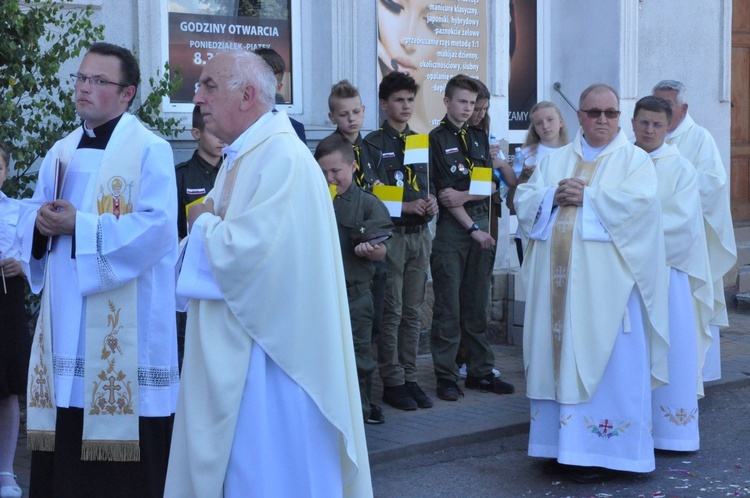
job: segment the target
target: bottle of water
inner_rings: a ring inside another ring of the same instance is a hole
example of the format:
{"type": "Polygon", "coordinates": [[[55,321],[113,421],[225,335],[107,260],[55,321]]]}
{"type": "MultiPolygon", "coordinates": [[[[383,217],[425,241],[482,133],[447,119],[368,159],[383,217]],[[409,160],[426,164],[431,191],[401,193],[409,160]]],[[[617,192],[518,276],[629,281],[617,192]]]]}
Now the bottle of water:
{"type": "MultiPolygon", "coordinates": [[[[498,170],[497,172],[499,178],[498,185],[498,194],[501,198],[505,199],[508,194],[509,188],[498,170]]],[[[499,141],[494,134],[490,134],[489,139],[490,146],[499,145],[499,141]]],[[[504,160],[506,159],[502,149],[501,149],[496,157],[504,160]]]]}
{"type": "Polygon", "coordinates": [[[523,163],[524,159],[520,147],[516,147],[512,167],[517,178],[519,177],[522,171],[523,167],[523,163]]]}
{"type": "MultiPolygon", "coordinates": [[[[499,146],[500,144],[499,140],[498,140],[494,134],[490,134],[489,137],[489,142],[490,146],[499,146]]],[[[501,148],[496,157],[501,159],[505,161],[506,157],[503,152],[501,148]]]]}

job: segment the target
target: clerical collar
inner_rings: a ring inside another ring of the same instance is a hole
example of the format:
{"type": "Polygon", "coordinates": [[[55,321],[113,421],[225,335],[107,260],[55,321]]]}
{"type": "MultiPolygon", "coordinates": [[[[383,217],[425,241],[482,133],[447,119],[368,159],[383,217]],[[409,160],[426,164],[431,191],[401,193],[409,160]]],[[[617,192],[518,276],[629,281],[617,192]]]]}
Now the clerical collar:
{"type": "Polygon", "coordinates": [[[80,149],[86,148],[104,150],[106,147],[117,124],[123,115],[121,115],[103,124],[92,129],[87,129],[85,120],[82,125],[84,132],[77,148],[80,149]]]}
{"type": "Polygon", "coordinates": [[[233,143],[222,149],[222,152],[227,155],[225,159],[226,163],[226,170],[229,171],[232,169],[234,160],[247,139],[267,121],[273,117],[273,113],[270,110],[257,120],[234,141],[233,143]]]}
{"type": "Polygon", "coordinates": [[[664,141],[661,146],[654,150],[648,153],[651,158],[653,158],[657,156],[661,151],[668,147],[668,145],[664,141]]]}
{"type": "Polygon", "coordinates": [[[584,161],[589,162],[595,159],[609,144],[599,147],[594,147],[590,146],[583,135],[581,135],[581,145],[582,153],[584,161]]]}

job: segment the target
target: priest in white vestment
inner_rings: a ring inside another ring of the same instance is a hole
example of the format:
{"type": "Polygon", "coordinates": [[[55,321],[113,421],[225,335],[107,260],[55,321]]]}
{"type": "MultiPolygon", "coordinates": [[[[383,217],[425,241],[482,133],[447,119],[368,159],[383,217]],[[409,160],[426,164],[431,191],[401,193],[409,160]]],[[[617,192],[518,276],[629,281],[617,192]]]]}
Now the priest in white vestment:
{"type": "Polygon", "coordinates": [[[664,142],[672,116],[670,103],[660,97],[646,96],[636,103],[632,124],[637,146],[648,152],[655,164],[665,237],[667,263],[670,268],[669,295],[669,384],[655,389],[652,394],[653,430],[655,448],[674,451],[696,451],[700,447],[698,398],[703,396],[702,368],[706,353],[712,341],[709,325],[713,312],[713,288],[696,172],[691,163],[681,156],[677,147],[664,142]]]}
{"type": "Polygon", "coordinates": [[[619,127],[619,97],[613,88],[599,83],[586,89],[581,96],[578,117],[582,127],[572,143],[548,154],[541,162],[528,183],[519,187],[514,200],[520,222],[531,238],[522,270],[527,291],[524,333],[524,362],[531,408],[529,455],[555,459],[545,464],[545,472],[562,472],[578,482],[597,482],[614,476],[614,471],[651,472],[655,465],[651,430],[651,386],[667,382],[667,272],[654,166],[646,153],[630,144],[619,127]]]}
{"type": "Polygon", "coordinates": [[[324,177],[306,146],[298,139],[285,113],[272,114],[276,81],[265,61],[251,52],[231,51],[217,54],[203,69],[194,101],[201,109],[207,129],[229,145],[213,191],[204,203],[191,208],[188,218],[190,229],[178,284],[178,297],[190,297],[183,371],[165,497],[366,497],[372,495],[371,484],[343,270],[334,213],[324,177]]]}
{"type": "Polygon", "coordinates": [[[723,278],[733,267],[736,262],[737,254],[731,215],[728,177],[715,142],[708,130],[696,124],[688,112],[688,105],[685,99],[686,90],[682,83],[672,80],[663,80],[654,87],[653,94],[670,102],[673,114],[673,119],[666,140],[667,144],[677,146],[682,156],[692,163],[696,170],[705,227],[708,252],[710,259],[714,301],[711,328],[713,342],[706,356],[703,372],[703,381],[717,380],[721,378],[721,360],[719,327],[728,327],[728,318],[726,309],[723,278]]]}
{"type": "Polygon", "coordinates": [[[84,123],[52,147],[42,162],[33,199],[24,203],[18,225],[24,268],[34,293],[42,292],[41,307],[31,355],[28,388],[28,439],[32,454],[30,496],[162,496],[178,386],[174,286],[174,265],[177,259],[176,200],[174,189],[165,188],[175,181],[171,146],[126,112],[135,95],[140,76],[136,59],[127,49],[102,42],[91,46],[73,77],[77,112],[84,123]]]}

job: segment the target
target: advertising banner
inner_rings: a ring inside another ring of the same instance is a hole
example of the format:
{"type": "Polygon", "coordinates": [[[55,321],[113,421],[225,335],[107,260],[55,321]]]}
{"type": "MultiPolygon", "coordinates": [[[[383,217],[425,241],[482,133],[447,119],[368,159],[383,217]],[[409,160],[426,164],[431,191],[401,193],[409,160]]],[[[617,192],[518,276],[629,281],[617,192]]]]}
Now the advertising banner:
{"type": "Polygon", "coordinates": [[[420,133],[427,133],[438,124],[445,114],[443,101],[445,85],[449,79],[458,74],[463,74],[487,82],[488,25],[487,0],[412,0],[407,2],[391,0],[375,0],[377,5],[378,33],[377,53],[378,81],[385,75],[393,71],[405,72],[411,75],[420,87],[410,125],[412,129],[420,133]]]}

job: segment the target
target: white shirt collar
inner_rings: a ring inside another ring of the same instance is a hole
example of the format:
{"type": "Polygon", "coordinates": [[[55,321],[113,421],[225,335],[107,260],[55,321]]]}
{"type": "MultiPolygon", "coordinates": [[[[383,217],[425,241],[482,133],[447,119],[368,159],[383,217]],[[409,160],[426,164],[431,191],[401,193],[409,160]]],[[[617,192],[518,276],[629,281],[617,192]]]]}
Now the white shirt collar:
{"type": "Polygon", "coordinates": [[[233,168],[233,161],[248,138],[267,121],[273,117],[273,113],[270,110],[257,120],[246,130],[231,144],[221,150],[226,154],[226,170],[229,171],[233,168]]]}
{"type": "Polygon", "coordinates": [[[652,158],[656,157],[663,150],[669,146],[665,143],[667,142],[663,142],[661,146],[653,151],[649,152],[649,156],[652,158]]]}
{"type": "Polygon", "coordinates": [[[599,147],[593,147],[589,145],[582,133],[581,138],[581,148],[584,161],[588,162],[594,160],[609,144],[599,147]]]}

